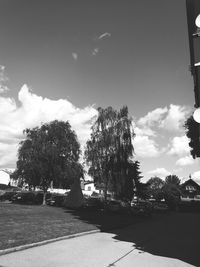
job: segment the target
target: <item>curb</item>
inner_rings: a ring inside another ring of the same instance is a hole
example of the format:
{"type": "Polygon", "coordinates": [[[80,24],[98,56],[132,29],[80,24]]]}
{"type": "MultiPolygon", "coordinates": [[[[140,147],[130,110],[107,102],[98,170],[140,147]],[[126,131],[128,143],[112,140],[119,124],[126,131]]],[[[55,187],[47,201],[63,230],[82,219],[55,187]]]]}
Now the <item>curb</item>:
{"type": "Polygon", "coordinates": [[[51,243],[68,239],[79,237],[86,235],[102,232],[98,229],[97,230],[93,230],[79,233],[69,235],[55,238],[38,242],[24,245],[19,246],[11,248],[6,249],[4,250],[0,250],[0,256],[15,252],[25,250],[27,249],[36,247],[44,245],[51,243]]]}

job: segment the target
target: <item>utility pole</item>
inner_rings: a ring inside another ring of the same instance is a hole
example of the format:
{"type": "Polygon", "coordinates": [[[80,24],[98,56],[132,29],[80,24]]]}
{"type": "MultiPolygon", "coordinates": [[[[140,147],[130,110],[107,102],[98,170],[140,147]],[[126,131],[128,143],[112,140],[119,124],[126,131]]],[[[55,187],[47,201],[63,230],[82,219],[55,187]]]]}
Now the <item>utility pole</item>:
{"type": "Polygon", "coordinates": [[[187,21],[188,27],[189,46],[190,52],[190,70],[193,77],[194,83],[195,108],[199,108],[200,106],[200,0],[186,0],[187,21]]]}
{"type": "Polygon", "coordinates": [[[195,102],[194,106],[196,109],[194,112],[193,117],[195,121],[199,123],[198,132],[199,140],[199,144],[198,144],[200,147],[200,0],[186,0],[187,24],[188,26],[189,48],[190,52],[190,67],[191,75],[193,76],[194,88],[194,94],[195,102]]]}

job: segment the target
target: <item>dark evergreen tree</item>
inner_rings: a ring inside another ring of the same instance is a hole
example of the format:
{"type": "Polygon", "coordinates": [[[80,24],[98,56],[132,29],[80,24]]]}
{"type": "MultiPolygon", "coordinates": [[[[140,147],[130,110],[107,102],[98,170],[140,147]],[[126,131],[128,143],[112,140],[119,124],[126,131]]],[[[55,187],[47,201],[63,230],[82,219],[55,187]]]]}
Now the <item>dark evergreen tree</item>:
{"type": "Polygon", "coordinates": [[[200,157],[200,124],[196,122],[193,118],[193,116],[190,116],[185,123],[186,134],[187,136],[190,140],[189,145],[191,149],[190,153],[195,160],[196,157],[200,157]]]}
{"type": "Polygon", "coordinates": [[[174,175],[168,175],[165,179],[165,184],[175,184],[173,185],[179,186],[180,182],[181,182],[178,176],[174,175]]]}

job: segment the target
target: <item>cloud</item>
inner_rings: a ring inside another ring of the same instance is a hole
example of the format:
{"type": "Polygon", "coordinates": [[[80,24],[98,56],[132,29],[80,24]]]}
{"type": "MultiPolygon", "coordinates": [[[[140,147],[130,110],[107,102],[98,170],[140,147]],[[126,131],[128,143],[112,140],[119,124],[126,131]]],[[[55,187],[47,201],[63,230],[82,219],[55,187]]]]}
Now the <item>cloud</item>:
{"type": "Polygon", "coordinates": [[[152,111],[147,113],[148,114],[138,120],[138,124],[140,127],[147,128],[157,127],[157,128],[166,130],[170,132],[177,131],[183,131],[184,129],[184,124],[186,119],[191,112],[193,110],[189,107],[183,106],[170,104],[169,108],[166,107],[162,108],[157,108],[152,111]]]}
{"type": "Polygon", "coordinates": [[[147,173],[150,174],[154,176],[157,176],[161,178],[165,178],[167,176],[171,174],[172,173],[168,171],[164,168],[157,168],[154,170],[152,170],[147,173]]]}
{"type": "MultiPolygon", "coordinates": [[[[189,142],[187,136],[173,136],[175,132],[183,133],[184,131],[183,125],[188,115],[191,111],[191,108],[185,106],[175,105],[172,104],[168,107],[160,107],[153,110],[147,113],[147,114],[136,121],[133,126],[136,135],[135,142],[136,152],[142,157],[152,157],[150,156],[156,157],[160,155],[165,152],[169,155],[186,156],[190,154],[189,142]],[[168,146],[166,146],[166,142],[170,142],[168,146]]],[[[177,165],[184,164],[183,161],[186,163],[186,160],[184,160],[177,161],[177,165]]],[[[187,163],[190,164],[188,158],[187,163]]]]}
{"type": "Polygon", "coordinates": [[[90,135],[91,120],[97,115],[97,110],[91,106],[88,106],[82,109],[76,107],[66,99],[52,100],[42,97],[30,92],[29,88],[25,84],[18,93],[18,99],[21,105],[17,107],[15,100],[10,98],[0,97],[0,107],[1,105],[0,113],[0,152],[1,150],[0,159],[0,168],[11,168],[15,166],[17,149],[19,142],[24,138],[23,131],[26,128],[31,128],[56,119],[59,120],[69,121],[73,130],[75,130],[82,147],[83,147],[90,135]]]}
{"type": "Polygon", "coordinates": [[[183,157],[177,160],[175,164],[178,166],[183,166],[192,165],[197,162],[190,156],[186,156],[184,157],[183,157]]]}
{"type": "Polygon", "coordinates": [[[8,78],[5,74],[5,66],[1,65],[0,66],[0,93],[3,93],[9,90],[9,89],[5,84],[8,80],[8,78]]]}
{"type": "Polygon", "coordinates": [[[173,131],[179,131],[184,129],[183,126],[189,113],[191,113],[191,108],[184,106],[175,105],[171,104],[169,108],[168,113],[165,119],[160,123],[160,127],[166,129],[164,130],[173,131]]]}
{"type": "Polygon", "coordinates": [[[191,176],[192,179],[196,182],[200,184],[200,171],[195,171],[197,172],[194,172],[191,176]]]}
{"type": "Polygon", "coordinates": [[[102,34],[97,38],[100,40],[106,37],[111,37],[111,34],[107,32],[106,32],[102,34]]]}
{"type": "Polygon", "coordinates": [[[138,125],[142,126],[143,127],[151,127],[159,124],[168,110],[167,107],[163,107],[165,108],[158,108],[152,111],[147,113],[148,114],[138,120],[138,125]]]}
{"type": "Polygon", "coordinates": [[[163,152],[159,150],[157,145],[155,141],[151,139],[147,136],[140,135],[136,135],[136,136],[133,140],[133,144],[136,155],[140,157],[145,158],[157,157],[163,152]]]}
{"type": "Polygon", "coordinates": [[[146,127],[142,128],[138,127],[135,125],[134,127],[133,125],[134,131],[137,137],[138,135],[141,136],[148,136],[155,137],[156,135],[155,131],[150,128],[146,127]]]}
{"type": "Polygon", "coordinates": [[[147,115],[146,115],[135,122],[133,122],[133,128],[136,135],[133,141],[133,143],[136,155],[140,157],[145,158],[157,157],[161,155],[164,151],[164,148],[160,149],[155,139],[157,136],[156,128],[155,127],[162,118],[167,111],[167,110],[166,106],[165,108],[158,108],[152,111],[147,113],[147,115]]]}
{"type": "Polygon", "coordinates": [[[99,48],[94,48],[92,52],[93,57],[94,56],[98,54],[99,52],[99,48]]]}
{"type": "Polygon", "coordinates": [[[169,145],[169,149],[167,153],[169,155],[174,155],[179,156],[186,155],[190,153],[189,140],[187,137],[188,136],[183,135],[185,136],[177,136],[172,139],[169,145]]]}
{"type": "Polygon", "coordinates": [[[72,54],[73,59],[76,61],[78,60],[78,54],[74,52],[72,54]]]}

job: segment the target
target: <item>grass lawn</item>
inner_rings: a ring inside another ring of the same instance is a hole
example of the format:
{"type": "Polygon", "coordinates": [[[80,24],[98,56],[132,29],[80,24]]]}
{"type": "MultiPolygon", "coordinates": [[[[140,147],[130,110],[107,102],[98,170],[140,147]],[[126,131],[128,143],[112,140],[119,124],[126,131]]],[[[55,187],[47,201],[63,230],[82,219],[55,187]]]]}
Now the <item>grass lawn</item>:
{"type": "Polygon", "coordinates": [[[109,213],[98,211],[88,211],[84,210],[76,211],[72,211],[61,208],[48,206],[24,205],[8,203],[0,203],[0,250],[25,244],[27,244],[41,241],[66,235],[92,230],[99,229],[103,231],[107,229],[122,227],[129,224],[134,223],[140,219],[133,216],[109,213]]]}

